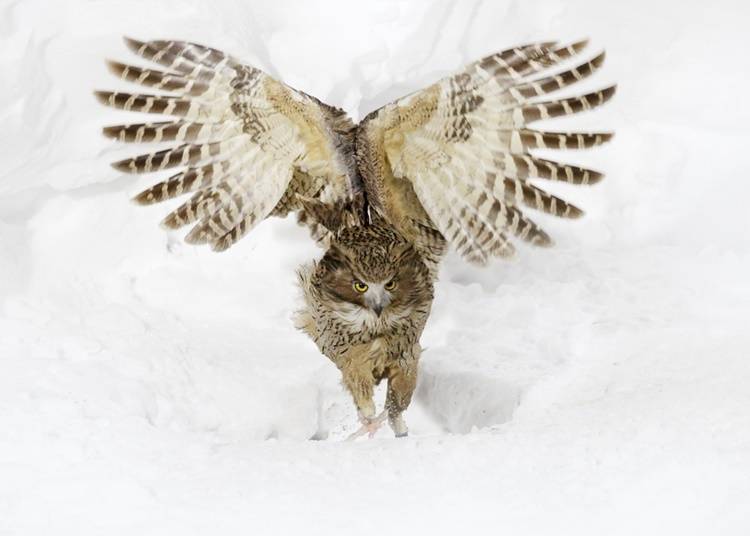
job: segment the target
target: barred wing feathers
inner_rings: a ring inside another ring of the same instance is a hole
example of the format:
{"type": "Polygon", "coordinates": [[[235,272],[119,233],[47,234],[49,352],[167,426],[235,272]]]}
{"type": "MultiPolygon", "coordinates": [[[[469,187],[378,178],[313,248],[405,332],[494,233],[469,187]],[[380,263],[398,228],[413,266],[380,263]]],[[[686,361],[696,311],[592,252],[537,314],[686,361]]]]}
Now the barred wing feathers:
{"type": "Polygon", "coordinates": [[[215,251],[227,249],[269,214],[282,214],[302,208],[295,194],[332,201],[351,196],[346,168],[336,154],[336,136],[354,128],[345,114],[285,85],[253,67],[243,64],[218,50],[182,41],[140,41],[125,39],[132,52],[162,68],[141,67],[115,62],[108,62],[110,70],[122,79],[156,90],[155,94],[136,94],[117,92],[95,92],[102,104],[128,111],[174,116],[173,120],[104,127],[105,136],[125,142],[172,143],[171,147],[113,163],[114,168],[127,173],[147,173],[178,167],[177,173],[137,195],[135,199],[140,204],[151,204],[186,194],[193,194],[186,202],[167,216],[162,224],[171,228],[195,224],[185,239],[191,243],[209,243],[215,251]]]}
{"type": "Polygon", "coordinates": [[[409,221],[425,226],[425,218],[467,260],[481,264],[493,256],[509,256],[515,251],[510,236],[541,246],[551,245],[551,238],[528,217],[523,209],[530,208],[565,218],[575,218],[582,214],[580,209],[531,183],[536,178],[578,184],[593,184],[603,178],[599,172],[536,157],[529,150],[537,148],[560,149],[580,149],[599,145],[609,140],[613,134],[602,132],[580,133],[538,131],[527,126],[532,122],[590,110],[606,102],[615,92],[614,86],[576,97],[553,100],[546,95],[592,75],[603,64],[603,53],[556,74],[544,74],[548,69],[578,54],[587,43],[583,41],[566,46],[547,43],[524,45],[495,54],[471,64],[463,71],[384,107],[367,117],[362,126],[369,148],[368,155],[379,154],[383,161],[370,166],[386,177],[376,177],[377,173],[364,173],[366,184],[376,206],[396,225],[409,221]],[[402,178],[411,185],[419,206],[395,201],[391,191],[402,178]]]}

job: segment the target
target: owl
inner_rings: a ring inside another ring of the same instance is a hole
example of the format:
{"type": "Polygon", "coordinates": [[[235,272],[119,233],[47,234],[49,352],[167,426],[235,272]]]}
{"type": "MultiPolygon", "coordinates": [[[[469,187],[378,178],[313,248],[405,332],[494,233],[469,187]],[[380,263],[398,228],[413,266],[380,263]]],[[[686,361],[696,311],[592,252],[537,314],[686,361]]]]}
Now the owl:
{"type": "Polygon", "coordinates": [[[305,208],[330,234],[329,245],[323,259],[301,268],[298,273],[305,306],[298,314],[297,326],[309,335],[319,348],[341,371],[344,385],[352,395],[362,426],[351,438],[368,431],[372,436],[386,417],[397,437],[404,437],[408,430],[401,414],[409,405],[416,383],[418,362],[421,351],[419,340],[427,319],[433,299],[433,278],[422,257],[411,243],[403,237],[389,224],[376,216],[366,226],[357,224],[346,226],[338,216],[343,209],[305,200],[305,208]],[[387,382],[385,409],[377,417],[373,400],[373,387],[385,378],[387,382]]]}
{"type": "Polygon", "coordinates": [[[603,179],[600,172],[536,156],[533,149],[583,149],[609,142],[613,133],[548,131],[531,128],[530,123],[591,110],[607,102],[615,93],[615,85],[578,96],[554,99],[546,96],[591,76],[603,65],[604,53],[580,60],[588,41],[565,44],[542,42],[520,45],[477,60],[455,74],[373,111],[356,125],[344,111],[293,88],[219,50],[183,41],[125,39],[126,45],[147,63],[141,66],[108,61],[109,69],[123,80],[154,89],[153,93],[96,91],[97,98],[106,106],[160,116],[160,120],[104,127],[104,135],[122,142],[164,144],[164,148],[113,163],[114,168],[125,173],[150,173],[177,167],[176,173],[138,194],[133,201],[148,205],[188,194],[186,201],[168,214],[162,224],[171,229],[191,226],[184,240],[192,244],[208,244],[215,252],[228,249],[268,216],[284,217],[293,212],[326,251],[321,259],[301,268],[298,275],[304,303],[296,323],[340,370],[345,388],[351,393],[363,427],[352,437],[375,432],[386,419],[397,437],[408,435],[404,415],[416,386],[421,335],[430,312],[440,262],[450,247],[468,262],[483,265],[493,258],[514,255],[513,238],[537,246],[550,246],[553,240],[528,215],[529,209],[564,218],[579,218],[581,209],[543,189],[545,180],[588,186],[603,179]],[[386,409],[378,413],[373,402],[373,388],[387,379],[386,409]]]}

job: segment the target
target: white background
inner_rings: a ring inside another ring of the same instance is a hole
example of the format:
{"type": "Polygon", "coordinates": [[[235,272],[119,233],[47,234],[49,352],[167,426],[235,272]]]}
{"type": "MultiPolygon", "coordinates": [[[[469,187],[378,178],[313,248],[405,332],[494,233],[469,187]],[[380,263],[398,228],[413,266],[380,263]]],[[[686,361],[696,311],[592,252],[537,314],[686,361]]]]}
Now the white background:
{"type": "Polygon", "coordinates": [[[6,0],[0,4],[0,462],[0,535],[377,534],[750,534],[750,274],[747,203],[750,194],[747,29],[750,11],[744,2],[640,1],[331,2],[6,0]],[[136,208],[127,199],[155,179],[118,175],[107,163],[138,150],[119,147],[98,135],[101,126],[136,119],[97,105],[91,90],[120,87],[104,68],[104,57],[133,61],[119,37],[124,34],[140,38],[182,38],[221,48],[332,104],[344,107],[356,118],[485,54],[528,40],[592,38],[591,53],[607,48],[606,68],[580,90],[619,83],[616,99],[599,111],[558,122],[556,128],[616,130],[610,146],[562,158],[606,171],[606,181],[591,188],[555,188],[588,212],[575,222],[538,218],[558,242],[552,250],[521,249],[518,259],[478,270],[448,258],[428,326],[418,396],[406,416],[413,434],[406,440],[394,440],[387,429],[371,441],[341,442],[355,424],[354,411],[333,367],[289,321],[297,302],[293,270],[319,252],[293,221],[268,221],[223,255],[185,245],[156,226],[169,207],[136,208]]]}

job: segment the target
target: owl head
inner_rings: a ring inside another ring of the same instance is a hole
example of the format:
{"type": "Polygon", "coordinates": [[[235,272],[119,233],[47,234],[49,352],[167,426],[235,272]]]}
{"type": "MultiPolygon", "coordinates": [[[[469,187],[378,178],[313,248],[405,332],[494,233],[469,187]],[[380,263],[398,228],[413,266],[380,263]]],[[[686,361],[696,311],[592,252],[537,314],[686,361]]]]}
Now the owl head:
{"type": "Polygon", "coordinates": [[[433,290],[426,266],[413,246],[375,213],[368,224],[350,223],[352,219],[341,217],[340,207],[318,203],[313,208],[313,218],[330,232],[329,247],[318,265],[320,291],[332,300],[349,303],[380,316],[389,312],[404,312],[432,297],[433,290]]]}

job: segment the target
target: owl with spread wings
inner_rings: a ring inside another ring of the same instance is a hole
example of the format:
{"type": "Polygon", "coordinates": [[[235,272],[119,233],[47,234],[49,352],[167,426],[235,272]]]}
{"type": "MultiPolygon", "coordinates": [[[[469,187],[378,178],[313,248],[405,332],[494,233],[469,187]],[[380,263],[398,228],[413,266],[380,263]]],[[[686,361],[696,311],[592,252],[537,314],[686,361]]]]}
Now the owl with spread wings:
{"type": "Polygon", "coordinates": [[[563,218],[580,218],[582,210],[541,188],[539,180],[588,185],[602,180],[599,172],[534,156],[532,149],[584,149],[608,142],[611,132],[555,132],[529,128],[532,122],[588,111],[608,101],[616,91],[614,86],[571,98],[552,99],[546,96],[590,76],[602,66],[605,53],[575,61],[588,42],[567,43],[541,42],[517,46],[470,63],[463,70],[374,111],[356,125],[344,111],[293,88],[219,50],[188,42],[159,40],[144,42],[126,38],[127,47],[154,67],[108,62],[109,69],[123,80],[154,89],[154,93],[95,92],[101,103],[122,110],[168,116],[169,120],[104,127],[104,135],[123,142],[169,143],[167,148],[113,163],[118,171],[138,174],[177,168],[177,173],[135,196],[136,203],[147,205],[189,194],[185,202],[167,215],[162,224],[171,229],[192,226],[185,239],[190,244],[209,244],[214,251],[227,250],[267,216],[283,217],[292,212],[326,250],[322,258],[300,268],[298,275],[304,301],[296,324],[341,371],[344,386],[352,395],[362,426],[351,438],[373,433],[387,420],[397,437],[408,435],[404,416],[416,385],[421,333],[429,315],[440,261],[450,247],[470,263],[485,264],[492,258],[514,255],[513,239],[539,246],[551,246],[551,237],[527,216],[527,208],[563,218]],[[386,407],[378,414],[373,399],[374,387],[387,379],[386,407]]]}

